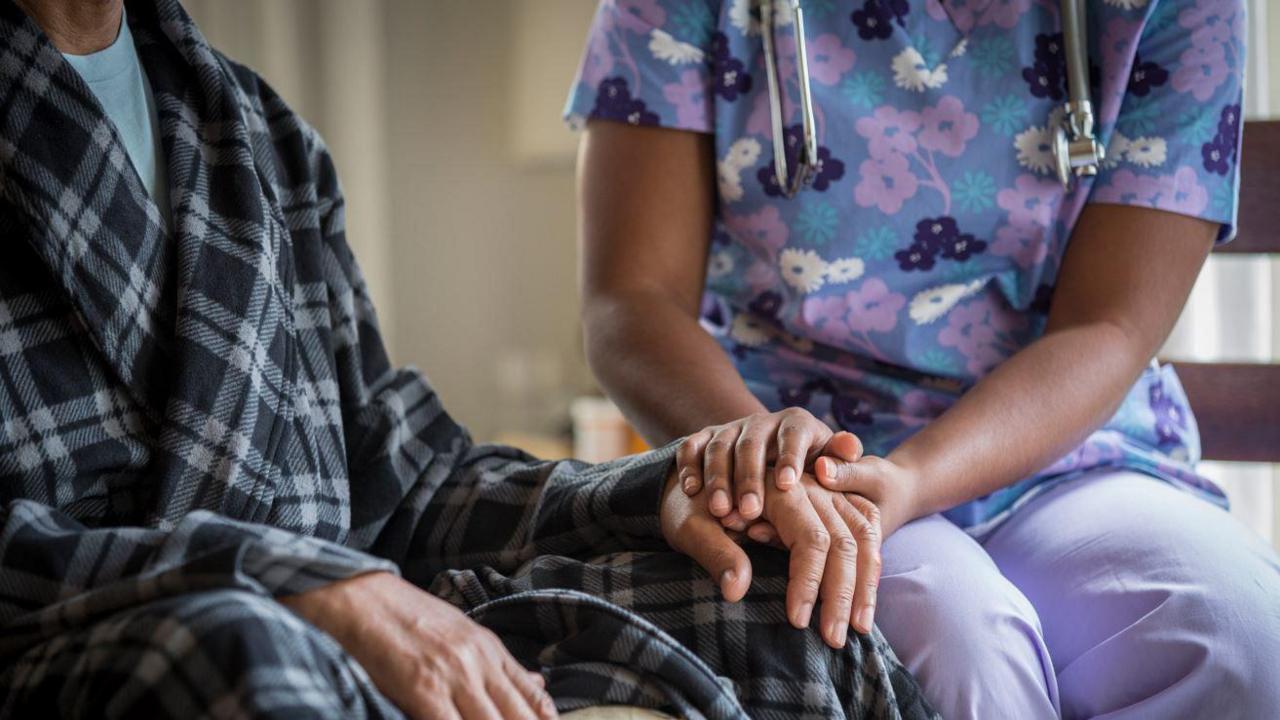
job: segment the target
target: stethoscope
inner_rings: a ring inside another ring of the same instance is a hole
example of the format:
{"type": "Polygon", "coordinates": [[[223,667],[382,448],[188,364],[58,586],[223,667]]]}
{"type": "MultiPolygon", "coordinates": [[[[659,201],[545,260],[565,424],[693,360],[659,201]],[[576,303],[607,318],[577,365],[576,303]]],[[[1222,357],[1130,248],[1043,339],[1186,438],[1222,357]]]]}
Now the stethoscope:
{"type": "MultiPolygon", "coordinates": [[[[1061,0],[1061,12],[1068,84],[1068,101],[1050,113],[1049,125],[1054,133],[1052,147],[1058,177],[1065,188],[1070,188],[1073,177],[1096,175],[1106,151],[1094,135],[1095,120],[1089,93],[1086,42],[1086,21],[1084,0],[1061,0]]],[[[796,64],[800,91],[801,125],[802,136],[794,176],[789,172],[783,113],[782,92],[777,71],[776,51],[773,33],[776,0],[764,0],[761,9],[761,31],[765,53],[776,178],[779,188],[789,199],[812,182],[817,170],[818,151],[805,36],[803,11],[799,0],[784,0],[793,18],[796,42],[796,64]]]]}

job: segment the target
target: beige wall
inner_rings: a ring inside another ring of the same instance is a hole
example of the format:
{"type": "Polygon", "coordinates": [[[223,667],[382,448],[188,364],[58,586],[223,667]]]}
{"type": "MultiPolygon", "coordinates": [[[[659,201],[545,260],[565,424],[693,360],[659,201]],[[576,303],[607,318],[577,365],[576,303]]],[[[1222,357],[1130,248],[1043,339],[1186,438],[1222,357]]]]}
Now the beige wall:
{"type": "MultiPolygon", "coordinates": [[[[388,0],[386,17],[387,109],[392,242],[395,256],[391,277],[396,314],[394,328],[399,360],[422,365],[445,397],[447,407],[483,438],[507,425],[509,399],[499,386],[501,360],[520,354],[549,357],[568,387],[586,383],[581,351],[575,276],[575,218],[572,164],[568,159],[526,167],[515,160],[508,122],[515,111],[511,81],[514,44],[511,0],[423,3],[419,0],[388,0]]],[[[581,45],[583,28],[566,28],[563,42],[581,45]]],[[[567,74],[551,91],[563,97],[572,79],[567,74]]]]}
{"type": "Polygon", "coordinates": [[[580,351],[575,273],[576,262],[572,143],[560,142],[558,114],[595,0],[480,0],[465,2],[398,0],[184,0],[214,46],[256,69],[325,137],[333,153],[347,197],[348,236],[369,283],[395,361],[426,369],[453,414],[483,439],[530,422],[522,407],[537,404],[543,427],[564,413],[567,398],[591,384],[580,351]],[[537,388],[523,399],[512,387],[532,377],[537,388]],[[544,72],[528,72],[529,53],[548,66],[544,72]],[[537,30],[516,36],[515,25],[537,30]]]}

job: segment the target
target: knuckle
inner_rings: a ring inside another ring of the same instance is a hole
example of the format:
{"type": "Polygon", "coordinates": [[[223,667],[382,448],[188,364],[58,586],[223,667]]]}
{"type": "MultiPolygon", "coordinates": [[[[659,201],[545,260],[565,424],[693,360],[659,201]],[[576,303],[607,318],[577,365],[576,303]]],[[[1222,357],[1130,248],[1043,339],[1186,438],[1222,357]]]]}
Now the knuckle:
{"type": "Polygon", "coordinates": [[[805,532],[804,538],[807,543],[817,549],[824,551],[829,550],[831,543],[831,534],[824,528],[812,528],[805,532]]]}
{"type": "Polygon", "coordinates": [[[879,583],[879,572],[873,573],[868,577],[862,579],[862,584],[869,592],[869,594],[873,595],[877,592],[879,583]]]}
{"type": "Polygon", "coordinates": [[[440,688],[442,684],[441,669],[434,661],[414,662],[409,672],[408,680],[412,687],[430,691],[440,688]]]}
{"type": "Polygon", "coordinates": [[[859,537],[869,543],[877,543],[880,539],[880,527],[878,522],[864,521],[857,526],[856,531],[859,537]]]}
{"type": "Polygon", "coordinates": [[[890,464],[882,457],[872,455],[870,456],[865,456],[860,462],[868,465],[870,469],[874,471],[878,477],[891,468],[890,464]]]}
{"type": "Polygon", "coordinates": [[[731,450],[732,445],[728,440],[721,436],[715,436],[707,445],[706,450],[709,455],[718,455],[727,453],[731,450]]]}
{"type": "Polygon", "coordinates": [[[670,537],[666,538],[675,550],[683,551],[690,546],[690,541],[696,536],[696,525],[692,519],[686,518],[677,523],[673,529],[670,537]]]}
{"type": "Polygon", "coordinates": [[[848,584],[840,585],[835,591],[833,601],[843,606],[847,606],[852,605],[854,594],[854,586],[848,584]]]}
{"type": "Polygon", "coordinates": [[[733,556],[728,552],[722,549],[712,553],[710,562],[717,568],[731,568],[734,564],[733,556]]]}
{"type": "Polygon", "coordinates": [[[852,535],[841,533],[835,537],[833,548],[837,553],[851,555],[857,555],[858,544],[852,535]]]}

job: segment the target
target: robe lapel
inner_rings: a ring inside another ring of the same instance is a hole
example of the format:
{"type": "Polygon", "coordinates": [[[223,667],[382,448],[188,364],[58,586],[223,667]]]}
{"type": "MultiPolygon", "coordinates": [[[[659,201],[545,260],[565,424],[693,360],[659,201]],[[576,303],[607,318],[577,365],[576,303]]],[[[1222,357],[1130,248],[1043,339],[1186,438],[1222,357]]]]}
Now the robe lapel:
{"type": "Polygon", "coordinates": [[[173,309],[162,298],[172,298],[171,245],[165,238],[161,216],[138,177],[115,130],[90,89],[36,25],[11,2],[0,2],[0,17],[7,43],[0,68],[0,191],[24,230],[8,242],[28,242],[50,271],[109,366],[149,418],[159,418],[170,370],[173,309]]]}
{"type": "Polygon", "coordinates": [[[111,124],[89,90],[34,23],[10,2],[0,0],[0,21],[11,46],[0,53],[0,193],[19,213],[26,238],[56,278],[106,362],[149,415],[160,420],[152,524],[169,527],[192,510],[206,509],[253,522],[266,518],[282,467],[279,454],[290,425],[296,368],[291,295],[293,271],[288,237],[273,190],[255,160],[242,97],[228,70],[175,0],[128,2],[128,15],[156,101],[170,185],[173,232],[169,237],[111,124]]]}
{"type": "Polygon", "coordinates": [[[173,524],[191,510],[208,508],[248,521],[265,521],[283,468],[281,456],[293,415],[292,397],[297,369],[292,301],[293,270],[289,239],[272,186],[256,160],[243,97],[224,60],[216,55],[185,11],[173,0],[131,3],[128,10],[138,20],[142,58],[156,94],[169,172],[176,245],[177,298],[175,360],[179,370],[170,393],[161,440],[173,465],[166,494],[160,498],[158,524],[173,524]]]}

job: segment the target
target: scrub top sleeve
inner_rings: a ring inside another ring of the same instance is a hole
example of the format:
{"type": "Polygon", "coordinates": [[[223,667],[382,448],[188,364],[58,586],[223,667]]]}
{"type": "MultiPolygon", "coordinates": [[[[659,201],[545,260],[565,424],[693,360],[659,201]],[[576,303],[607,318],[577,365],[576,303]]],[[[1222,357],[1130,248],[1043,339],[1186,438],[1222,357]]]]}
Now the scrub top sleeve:
{"type": "Polygon", "coordinates": [[[1120,98],[1120,108],[1108,144],[1106,161],[1095,179],[1089,201],[1156,208],[1221,223],[1217,242],[1228,242],[1234,235],[1238,198],[1245,15],[1243,0],[1157,0],[1145,18],[1135,53],[1125,51],[1127,18],[1112,18],[1101,30],[1099,41],[1105,87],[1113,91],[1103,102],[1120,98]],[[1114,78],[1113,73],[1126,73],[1126,77],[1114,78]]]}
{"type": "MultiPolygon", "coordinates": [[[[714,129],[711,80],[716,48],[724,48],[724,37],[716,32],[720,0],[601,0],[587,38],[587,47],[565,110],[565,118],[574,129],[582,127],[587,119],[604,119],[637,125],[658,126],[708,133],[714,129]]],[[[739,83],[751,81],[744,69],[739,83]]]]}

